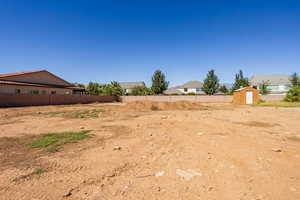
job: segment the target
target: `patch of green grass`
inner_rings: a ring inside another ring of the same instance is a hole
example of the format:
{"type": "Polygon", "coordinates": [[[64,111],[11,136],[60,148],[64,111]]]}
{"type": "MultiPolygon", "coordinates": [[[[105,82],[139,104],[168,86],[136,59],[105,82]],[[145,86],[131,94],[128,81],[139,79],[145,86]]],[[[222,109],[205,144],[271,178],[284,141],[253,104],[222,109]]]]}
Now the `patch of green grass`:
{"type": "Polygon", "coordinates": [[[50,115],[56,115],[63,114],[66,112],[62,111],[56,111],[52,112],[47,112],[43,114],[50,115]]]}
{"type": "Polygon", "coordinates": [[[55,152],[59,150],[63,145],[70,143],[75,143],[80,140],[90,137],[89,130],[82,130],[84,131],[76,132],[71,132],[53,133],[41,134],[38,138],[28,143],[27,143],[30,147],[43,149],[47,152],[55,152]]]}
{"type": "Polygon", "coordinates": [[[276,102],[261,102],[258,104],[256,105],[259,106],[264,106],[279,107],[300,107],[300,102],[288,102],[282,101],[278,101],[276,102]]]}
{"type": "Polygon", "coordinates": [[[68,116],[72,118],[98,118],[100,112],[104,112],[104,110],[102,109],[93,109],[91,110],[81,110],[72,112],[67,115],[68,116]]]}
{"type": "Polygon", "coordinates": [[[38,168],[34,169],[34,171],[32,173],[32,175],[39,175],[46,172],[46,170],[42,168],[38,168]]]}

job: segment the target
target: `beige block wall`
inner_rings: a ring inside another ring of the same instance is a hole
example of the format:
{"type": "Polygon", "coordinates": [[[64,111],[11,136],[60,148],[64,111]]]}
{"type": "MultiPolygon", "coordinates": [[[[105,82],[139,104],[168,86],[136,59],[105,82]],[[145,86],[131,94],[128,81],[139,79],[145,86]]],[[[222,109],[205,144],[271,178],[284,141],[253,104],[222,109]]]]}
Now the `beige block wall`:
{"type": "Polygon", "coordinates": [[[56,94],[72,94],[72,89],[58,88],[48,88],[42,87],[24,86],[12,85],[0,84],[0,94],[14,94],[16,93],[16,89],[20,89],[21,90],[21,94],[30,94],[30,91],[33,90],[38,90],[40,95],[41,93],[42,95],[42,91],[46,91],[46,94],[51,94],[51,91],[56,91],[56,94]]]}
{"type": "Polygon", "coordinates": [[[220,95],[210,96],[207,95],[203,96],[123,96],[119,99],[123,102],[142,101],[152,101],[167,102],[186,101],[205,102],[225,102],[229,103],[232,102],[232,96],[226,96],[220,95]]]}
{"type": "Polygon", "coordinates": [[[69,86],[68,84],[61,80],[53,76],[47,72],[39,72],[37,73],[27,74],[15,76],[0,78],[0,80],[4,80],[21,82],[34,83],[41,84],[54,85],[69,86]]]}

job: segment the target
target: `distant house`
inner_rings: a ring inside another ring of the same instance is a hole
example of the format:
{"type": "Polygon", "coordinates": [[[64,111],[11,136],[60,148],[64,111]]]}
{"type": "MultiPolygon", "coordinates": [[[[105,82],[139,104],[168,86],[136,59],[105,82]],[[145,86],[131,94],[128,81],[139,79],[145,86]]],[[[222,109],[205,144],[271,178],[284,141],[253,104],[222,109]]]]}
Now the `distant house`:
{"type": "Polygon", "coordinates": [[[183,93],[179,90],[178,91],[177,87],[173,87],[171,88],[170,88],[164,91],[164,94],[169,95],[175,95],[173,94],[178,95],[185,94],[183,93]]]}
{"type": "Polygon", "coordinates": [[[121,82],[119,83],[121,87],[125,92],[126,93],[130,93],[134,87],[141,86],[146,86],[144,82],[140,81],[142,82],[121,82]]]}
{"type": "Polygon", "coordinates": [[[178,90],[183,93],[186,94],[190,93],[201,94],[205,94],[202,89],[203,87],[203,83],[199,81],[190,81],[178,87],[177,90],[178,90]]]}
{"type": "Polygon", "coordinates": [[[266,82],[268,85],[267,89],[270,91],[270,94],[284,94],[289,90],[290,84],[290,76],[286,75],[254,75],[250,80],[250,84],[252,87],[256,87],[259,91],[260,89],[260,85],[264,82],[266,82]]]}
{"type": "Polygon", "coordinates": [[[37,71],[23,72],[3,74],[0,74],[0,93],[13,94],[66,94],[83,93],[84,89],[78,87],[49,72],[45,70],[39,70],[37,71]]]}
{"type": "Polygon", "coordinates": [[[190,81],[182,85],[176,87],[170,88],[163,93],[166,94],[187,94],[191,93],[198,94],[205,94],[203,90],[202,91],[203,83],[199,81],[190,81]]]}

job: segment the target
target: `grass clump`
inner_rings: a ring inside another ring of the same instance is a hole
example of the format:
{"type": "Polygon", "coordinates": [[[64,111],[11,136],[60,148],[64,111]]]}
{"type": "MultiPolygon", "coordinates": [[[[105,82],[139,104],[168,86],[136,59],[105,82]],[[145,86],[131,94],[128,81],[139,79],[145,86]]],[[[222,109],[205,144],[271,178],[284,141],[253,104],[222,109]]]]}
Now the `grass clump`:
{"type": "Polygon", "coordinates": [[[276,102],[261,102],[258,104],[256,105],[259,106],[263,106],[278,107],[300,107],[300,102],[290,102],[282,101],[278,101],[276,102]]]}
{"type": "Polygon", "coordinates": [[[39,175],[46,172],[46,170],[42,168],[37,168],[33,170],[32,175],[39,175]]]}
{"type": "Polygon", "coordinates": [[[41,136],[28,143],[29,146],[35,148],[39,148],[43,149],[47,152],[56,152],[64,145],[70,143],[75,143],[80,140],[87,138],[91,136],[90,134],[87,134],[91,131],[85,130],[77,132],[71,132],[53,133],[41,134],[41,136]]]}
{"type": "Polygon", "coordinates": [[[33,170],[34,171],[28,174],[17,177],[13,179],[14,182],[21,181],[19,180],[29,179],[35,175],[40,175],[48,171],[44,170],[46,169],[41,168],[37,168],[33,170]]]}
{"type": "Polygon", "coordinates": [[[47,112],[44,114],[49,115],[56,115],[63,114],[66,112],[62,111],[55,111],[51,112],[47,112]]]}
{"type": "Polygon", "coordinates": [[[98,118],[100,112],[104,112],[104,110],[102,109],[94,109],[90,110],[82,110],[76,111],[69,113],[69,115],[68,116],[72,118],[98,118]]]}

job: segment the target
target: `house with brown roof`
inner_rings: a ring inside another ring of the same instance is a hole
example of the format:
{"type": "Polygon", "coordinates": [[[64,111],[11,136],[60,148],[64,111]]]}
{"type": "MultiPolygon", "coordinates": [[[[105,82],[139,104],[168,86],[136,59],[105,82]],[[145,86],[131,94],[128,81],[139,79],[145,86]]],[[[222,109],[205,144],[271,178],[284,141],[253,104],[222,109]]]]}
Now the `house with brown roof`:
{"type": "Polygon", "coordinates": [[[36,70],[38,71],[23,72],[3,74],[0,74],[0,94],[83,94],[85,88],[80,88],[53,74],[45,70],[36,70]]]}

